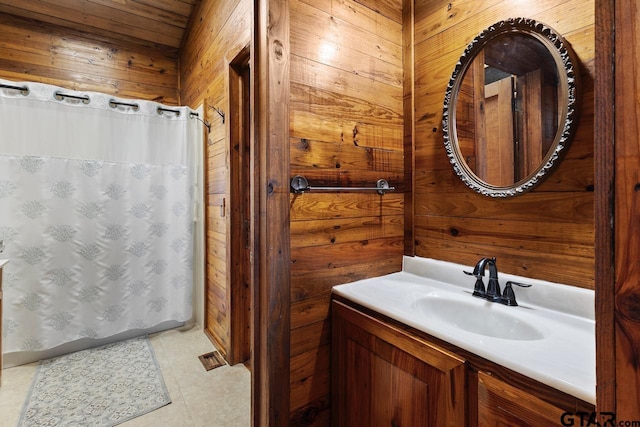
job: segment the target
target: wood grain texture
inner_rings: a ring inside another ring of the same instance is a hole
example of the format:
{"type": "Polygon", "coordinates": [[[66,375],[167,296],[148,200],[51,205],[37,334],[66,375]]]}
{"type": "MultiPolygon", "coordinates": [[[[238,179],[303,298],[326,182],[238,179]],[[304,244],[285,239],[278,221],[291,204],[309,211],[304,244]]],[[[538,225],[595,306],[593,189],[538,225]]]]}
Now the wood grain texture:
{"type": "MultiPolygon", "coordinates": [[[[333,295],[334,302],[341,303],[370,318],[374,319],[417,339],[421,343],[426,343],[454,355],[462,360],[466,360],[467,372],[467,379],[466,392],[468,393],[467,408],[469,424],[460,424],[473,426],[477,425],[477,406],[474,402],[478,397],[477,373],[482,372],[501,382],[524,392],[534,400],[545,402],[550,405],[571,413],[581,412],[592,413],[595,409],[593,404],[589,403],[504,367],[482,357],[392,319],[339,296],[333,295]]],[[[519,425],[516,423],[496,424],[499,425],[519,425]]],[[[336,356],[334,351],[332,357],[336,356]]]]}
{"type": "Polygon", "coordinates": [[[479,427],[490,427],[512,425],[523,427],[559,426],[562,419],[564,410],[550,404],[531,395],[526,391],[519,389],[482,372],[478,372],[478,392],[478,411],[477,415],[479,427]]]}
{"type": "Polygon", "coordinates": [[[205,252],[207,256],[207,265],[205,287],[205,310],[204,328],[207,334],[213,341],[218,349],[225,358],[230,357],[231,329],[230,307],[231,293],[229,288],[230,274],[228,262],[230,251],[228,243],[230,208],[228,188],[229,183],[228,156],[228,143],[226,126],[219,121],[214,120],[211,104],[215,101],[210,98],[205,101],[204,120],[212,124],[212,131],[207,135],[208,141],[205,151],[207,160],[205,172],[205,192],[208,196],[205,208],[205,214],[207,218],[207,236],[205,244],[205,252]]]}
{"type": "Polygon", "coordinates": [[[415,77],[413,64],[415,60],[414,49],[415,41],[414,37],[415,31],[415,17],[414,0],[403,0],[402,26],[404,83],[403,88],[403,104],[404,116],[403,135],[404,157],[404,178],[405,188],[404,211],[404,255],[415,256],[414,198],[413,194],[416,184],[415,161],[415,100],[413,94],[415,83],[415,77]]]}
{"type": "Polygon", "coordinates": [[[140,43],[152,45],[158,44],[178,49],[182,44],[184,35],[190,22],[191,13],[200,0],[179,0],[175,1],[163,0],[130,0],[126,1],[92,0],[79,1],[75,0],[22,0],[18,2],[9,0],[0,0],[0,12],[64,27],[74,31],[127,41],[136,40],[140,43]]]}
{"type": "MultiPolygon", "coordinates": [[[[321,400],[327,396],[330,392],[330,346],[326,345],[309,352],[302,353],[291,358],[291,374],[290,372],[292,394],[291,407],[292,414],[296,414],[303,407],[305,411],[309,411],[309,403],[321,400]]],[[[325,399],[325,405],[314,407],[318,413],[329,408],[328,401],[325,399]]]]}
{"type": "MultiPolygon", "coordinates": [[[[615,3],[615,140],[615,326],[615,412],[618,420],[640,420],[640,370],[638,363],[640,356],[640,266],[640,246],[639,242],[640,224],[637,219],[640,212],[640,170],[638,166],[640,159],[640,143],[638,139],[640,128],[640,111],[636,97],[640,87],[640,31],[638,27],[640,20],[640,9],[636,1],[623,1],[615,3]]],[[[603,350],[600,357],[607,357],[603,350]]]]}
{"type": "Polygon", "coordinates": [[[289,196],[291,259],[291,344],[292,364],[300,354],[317,370],[313,375],[300,377],[291,369],[291,424],[329,426],[329,368],[324,359],[318,358],[312,344],[323,339],[329,316],[331,286],[400,270],[404,246],[405,150],[404,85],[402,0],[291,0],[291,50],[290,135],[289,144],[291,177],[297,174],[305,176],[312,186],[374,186],[378,179],[385,178],[397,191],[381,196],[375,193],[307,193],[289,196]],[[314,332],[312,341],[305,339],[304,331],[314,332]]]}
{"type": "Polygon", "coordinates": [[[100,92],[127,98],[151,100],[172,105],[178,104],[178,51],[174,48],[158,45],[147,46],[111,37],[91,35],[85,32],[0,13],[0,78],[16,81],[32,81],[60,86],[71,90],[100,92]]]}
{"type": "Polygon", "coordinates": [[[402,22],[402,9],[397,6],[399,6],[397,2],[393,0],[356,0],[356,2],[365,6],[385,17],[390,19],[395,22],[400,23],[402,22]]]}
{"type": "Polygon", "coordinates": [[[451,2],[445,1],[415,1],[415,87],[415,175],[414,198],[416,255],[473,265],[479,256],[497,256],[501,271],[593,289],[595,285],[594,272],[595,255],[594,242],[594,101],[594,9],[592,1],[570,0],[557,1],[543,0],[520,5],[512,1],[451,2]],[[582,79],[581,114],[577,131],[566,157],[544,182],[530,193],[506,200],[496,200],[474,193],[457,179],[449,162],[442,144],[441,121],[445,89],[455,64],[466,45],[483,29],[497,21],[512,17],[515,7],[521,15],[549,24],[569,42],[577,55],[582,79]],[[572,233],[582,241],[576,246],[575,240],[557,240],[560,224],[581,225],[572,233]],[[563,268],[549,268],[552,264],[563,268]],[[462,230],[452,224],[459,224],[462,230]]]}
{"type": "MultiPolygon", "coordinates": [[[[193,22],[188,33],[185,37],[185,43],[180,55],[180,78],[181,102],[186,105],[199,105],[206,98],[215,98],[216,106],[224,111],[228,110],[224,80],[227,64],[251,43],[252,15],[252,2],[248,0],[218,1],[204,0],[194,12],[193,22]]],[[[219,117],[213,116],[212,120],[220,121],[219,117]]]]}
{"type": "Polygon", "coordinates": [[[466,413],[465,383],[466,367],[463,359],[428,342],[335,301],[332,304],[333,323],[332,352],[332,381],[333,426],[390,425],[424,426],[439,425],[465,425],[466,413]]]}
{"type": "Polygon", "coordinates": [[[255,207],[260,214],[253,217],[260,222],[256,228],[257,244],[254,254],[256,269],[254,300],[254,367],[253,384],[254,402],[253,425],[284,426],[289,425],[291,396],[290,387],[290,270],[289,181],[290,155],[289,148],[290,126],[289,120],[290,80],[290,59],[291,55],[290,32],[291,17],[289,0],[265,0],[256,3],[256,15],[252,48],[251,77],[256,89],[252,94],[254,101],[254,125],[257,166],[251,169],[259,172],[253,176],[252,186],[255,190],[255,207]]]}
{"type": "Polygon", "coordinates": [[[230,264],[230,240],[233,226],[230,222],[232,206],[231,200],[230,147],[232,132],[228,120],[224,123],[214,108],[229,112],[230,75],[229,64],[251,41],[252,2],[248,0],[228,2],[219,2],[204,0],[193,11],[194,18],[185,36],[186,42],[180,52],[180,102],[195,108],[202,103],[204,107],[204,120],[212,126],[207,135],[205,180],[207,231],[205,246],[207,265],[206,273],[205,330],[225,357],[238,358],[233,351],[231,333],[234,326],[231,319],[234,314],[232,309],[231,272],[236,271],[230,264]]]}
{"type": "Polygon", "coordinates": [[[615,163],[615,142],[616,128],[610,124],[615,122],[615,78],[615,34],[613,30],[615,19],[615,2],[611,0],[596,0],[596,67],[598,71],[595,81],[595,121],[596,125],[595,162],[596,189],[595,198],[596,237],[595,241],[596,265],[595,273],[596,353],[596,394],[597,408],[601,411],[616,412],[616,378],[615,285],[615,200],[616,194],[614,185],[615,163]]]}
{"type": "MultiPolygon", "coordinates": [[[[404,98],[402,1],[396,0],[377,0],[362,2],[351,0],[291,0],[291,24],[290,173],[304,175],[313,186],[373,186],[379,178],[387,179],[398,191],[381,196],[374,193],[308,193],[290,196],[291,234],[291,355],[300,354],[309,344],[298,331],[323,331],[328,315],[331,286],[399,270],[404,249],[404,195],[406,191],[404,171],[404,98]]],[[[320,365],[313,377],[320,385],[302,393],[298,379],[291,378],[291,422],[297,425],[329,425],[329,389],[321,386],[329,374],[329,365],[320,365]]]]}
{"type": "Polygon", "coordinates": [[[225,87],[229,88],[229,109],[225,116],[229,129],[229,142],[227,152],[229,177],[226,192],[229,196],[229,214],[226,231],[226,247],[230,249],[227,259],[229,273],[227,283],[229,297],[228,302],[230,313],[230,345],[227,359],[230,364],[248,362],[251,355],[251,292],[253,288],[251,277],[252,264],[251,255],[251,238],[250,227],[253,222],[250,195],[252,170],[251,155],[254,150],[250,136],[250,128],[251,104],[249,99],[251,90],[249,73],[250,49],[247,48],[233,58],[229,64],[225,87]]]}

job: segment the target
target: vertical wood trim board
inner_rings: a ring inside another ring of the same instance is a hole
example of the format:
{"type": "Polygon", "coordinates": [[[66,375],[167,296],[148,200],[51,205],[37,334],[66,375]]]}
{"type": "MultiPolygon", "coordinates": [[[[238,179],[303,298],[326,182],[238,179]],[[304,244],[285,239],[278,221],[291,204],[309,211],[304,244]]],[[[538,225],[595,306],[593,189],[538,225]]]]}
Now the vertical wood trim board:
{"type": "Polygon", "coordinates": [[[254,82],[257,86],[255,104],[255,123],[257,143],[259,151],[259,177],[254,177],[259,197],[259,248],[254,257],[258,264],[255,312],[256,337],[253,348],[255,373],[253,381],[254,391],[254,426],[286,426],[289,422],[290,317],[289,268],[290,259],[289,238],[289,120],[289,62],[290,54],[289,31],[289,0],[256,0],[255,5],[257,13],[255,25],[254,48],[254,82]]]}
{"type": "Polygon", "coordinates": [[[404,119],[404,172],[405,188],[404,211],[404,255],[411,256],[415,255],[415,239],[413,190],[415,186],[415,159],[414,155],[415,149],[415,120],[414,113],[415,109],[414,88],[415,84],[414,65],[415,61],[414,48],[415,44],[414,31],[414,19],[415,13],[413,0],[403,0],[402,26],[403,34],[403,69],[404,77],[403,81],[404,101],[403,109],[404,119]]]}
{"type": "MultiPolygon", "coordinates": [[[[615,36],[614,32],[615,0],[595,0],[596,45],[595,58],[596,62],[595,89],[595,175],[595,216],[596,222],[595,245],[596,263],[595,276],[596,350],[596,407],[599,412],[616,412],[616,378],[615,299],[615,237],[614,223],[615,183],[614,179],[615,165],[615,139],[616,135],[615,118],[615,36]]],[[[619,239],[626,241],[626,235],[619,239]]]]}
{"type": "MultiPolygon", "coordinates": [[[[640,109],[637,98],[640,76],[640,7],[635,0],[615,1],[615,112],[615,279],[615,408],[616,420],[640,420],[640,367],[638,363],[640,356],[640,222],[640,140],[638,130],[640,126],[640,109]]],[[[605,394],[602,398],[608,403],[613,400],[605,394]]],[[[608,363],[608,356],[604,353],[602,363],[608,363]]]]}

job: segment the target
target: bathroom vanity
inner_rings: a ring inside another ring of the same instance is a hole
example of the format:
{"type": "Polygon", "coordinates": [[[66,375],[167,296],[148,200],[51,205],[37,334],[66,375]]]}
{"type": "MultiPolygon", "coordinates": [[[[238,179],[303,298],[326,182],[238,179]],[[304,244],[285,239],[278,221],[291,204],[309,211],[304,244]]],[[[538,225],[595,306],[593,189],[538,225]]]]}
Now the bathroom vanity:
{"type": "Polygon", "coordinates": [[[3,312],[2,308],[3,302],[2,276],[3,266],[8,263],[8,260],[0,260],[0,387],[2,384],[2,365],[3,367],[2,360],[2,329],[3,321],[2,323],[3,316],[3,312]]]}
{"type": "Polygon", "coordinates": [[[463,274],[469,267],[435,260],[405,257],[402,272],[334,287],[332,306],[332,407],[334,425],[484,425],[559,425],[562,418],[570,419],[578,412],[593,413],[595,400],[595,346],[593,312],[593,293],[587,290],[509,275],[499,275],[501,288],[507,280],[530,283],[532,288],[516,289],[519,306],[510,307],[473,297],[474,279],[463,274]]]}

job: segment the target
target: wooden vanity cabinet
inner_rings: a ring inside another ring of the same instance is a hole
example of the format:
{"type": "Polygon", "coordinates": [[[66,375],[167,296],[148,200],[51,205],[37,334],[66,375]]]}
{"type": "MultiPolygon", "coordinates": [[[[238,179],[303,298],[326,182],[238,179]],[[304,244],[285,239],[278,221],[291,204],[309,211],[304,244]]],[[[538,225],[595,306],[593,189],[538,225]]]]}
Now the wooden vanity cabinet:
{"type": "Polygon", "coordinates": [[[565,411],[532,395],[526,391],[508,384],[483,372],[477,372],[477,379],[478,388],[477,404],[478,426],[484,427],[507,426],[532,427],[559,426],[565,411]]]}
{"type": "Polygon", "coordinates": [[[332,305],[332,426],[474,426],[491,427],[499,426],[538,427],[561,425],[563,414],[592,413],[595,406],[445,342],[401,324],[342,298],[335,296],[332,305]]]}
{"type": "Polygon", "coordinates": [[[403,330],[367,315],[337,301],[332,301],[332,426],[462,426],[466,424],[465,395],[465,361],[461,358],[403,330]]]}

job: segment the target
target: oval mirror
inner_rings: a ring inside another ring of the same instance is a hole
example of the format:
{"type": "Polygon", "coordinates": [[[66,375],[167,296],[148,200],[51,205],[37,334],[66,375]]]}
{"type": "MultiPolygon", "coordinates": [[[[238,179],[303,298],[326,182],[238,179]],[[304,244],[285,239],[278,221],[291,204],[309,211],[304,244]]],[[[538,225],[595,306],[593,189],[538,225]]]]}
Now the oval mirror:
{"type": "Polygon", "coordinates": [[[449,158],[457,175],[471,188],[482,194],[493,197],[511,197],[527,191],[540,182],[558,162],[567,147],[576,126],[578,81],[575,56],[563,38],[545,24],[527,18],[516,18],[499,22],[483,31],[467,46],[452,74],[445,96],[443,115],[444,144],[449,158]]]}

